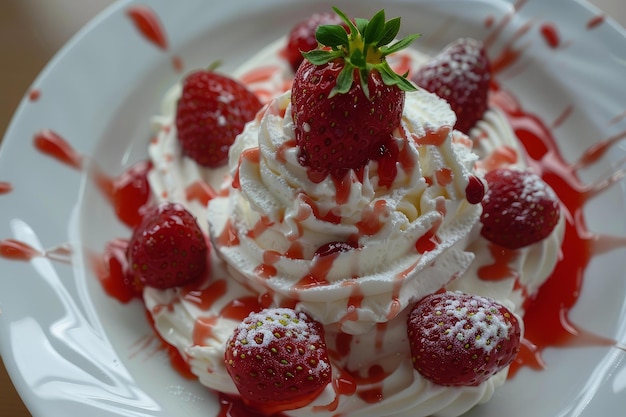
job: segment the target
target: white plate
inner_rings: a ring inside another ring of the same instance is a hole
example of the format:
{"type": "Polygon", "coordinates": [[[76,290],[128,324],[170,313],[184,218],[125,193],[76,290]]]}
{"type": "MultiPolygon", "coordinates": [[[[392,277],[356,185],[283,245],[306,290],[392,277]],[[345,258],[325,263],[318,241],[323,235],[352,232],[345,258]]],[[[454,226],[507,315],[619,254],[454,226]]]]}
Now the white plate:
{"type": "MultiPolygon", "coordinates": [[[[217,59],[224,60],[226,69],[235,67],[253,53],[288,30],[293,22],[318,9],[329,10],[332,2],[275,0],[260,2],[233,0],[224,2],[155,0],[150,3],[167,35],[168,47],[162,50],[139,31],[126,14],[131,1],[123,1],[109,8],[68,43],[33,84],[34,97],[25,96],[8,130],[0,154],[0,180],[9,183],[13,190],[0,196],[0,239],[15,239],[56,255],[61,261],[39,256],[28,262],[0,259],[0,352],[19,392],[35,417],[66,416],[206,416],[217,410],[214,397],[197,383],[180,378],[154,343],[140,303],[123,305],[104,295],[90,268],[85,268],[88,250],[101,252],[108,239],[128,236],[130,231],[117,221],[111,209],[80,169],[72,168],[36,150],[32,136],[43,128],[58,132],[80,154],[95,159],[105,172],[116,176],[132,163],[145,158],[150,116],[158,111],[161,96],[180,76],[173,61],[180,59],[186,69],[204,66],[217,59]],[[68,242],[74,255],[63,255],[68,242]]],[[[545,120],[553,121],[571,104],[575,114],[554,133],[566,158],[576,159],[593,142],[626,132],[625,37],[623,32],[591,6],[570,1],[517,0],[518,11],[498,37],[503,43],[528,27],[513,45],[528,46],[514,68],[503,74],[502,83],[545,120]],[[557,29],[561,43],[556,50],[548,45],[541,28],[557,29]]],[[[616,416],[626,408],[626,367],[623,352],[611,347],[551,349],[544,354],[549,369],[539,372],[523,370],[496,393],[491,402],[471,412],[471,416],[616,416]]],[[[339,3],[349,14],[367,16],[384,6],[389,16],[403,15],[404,30],[425,34],[419,45],[436,48],[461,35],[484,38],[498,28],[484,25],[490,16],[498,23],[514,10],[512,1],[478,0],[384,0],[365,2],[354,0],[339,3]]],[[[623,248],[595,258],[588,269],[582,295],[570,318],[582,327],[618,341],[626,342],[626,257],[623,248]]],[[[586,206],[587,223],[592,231],[626,236],[625,191],[616,185],[586,206]]],[[[583,177],[588,182],[618,168],[626,153],[619,142],[596,169],[585,171],[583,177]]]]}

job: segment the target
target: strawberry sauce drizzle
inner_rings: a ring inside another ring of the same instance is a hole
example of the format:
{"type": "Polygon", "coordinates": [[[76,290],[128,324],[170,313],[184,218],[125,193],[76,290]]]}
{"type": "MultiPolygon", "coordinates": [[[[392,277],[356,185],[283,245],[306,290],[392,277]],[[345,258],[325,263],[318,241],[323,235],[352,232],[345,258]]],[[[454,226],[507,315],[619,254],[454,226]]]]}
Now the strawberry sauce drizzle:
{"type": "Polygon", "coordinates": [[[361,221],[356,224],[360,234],[362,235],[374,235],[380,231],[384,225],[382,218],[389,216],[389,209],[385,200],[377,200],[373,206],[367,206],[363,211],[361,221]]]}
{"type": "Polygon", "coordinates": [[[127,8],[127,14],[132,21],[138,31],[149,41],[162,50],[167,50],[168,46],[168,41],[161,23],[154,11],[150,8],[144,5],[133,6],[127,8]]]}
{"type": "MultiPolygon", "coordinates": [[[[511,367],[511,377],[524,365],[538,370],[546,366],[542,358],[543,351],[549,347],[576,346],[616,346],[616,342],[584,330],[570,321],[569,314],[579,298],[585,270],[594,255],[626,246],[626,239],[598,236],[587,229],[583,215],[584,204],[623,176],[625,172],[619,171],[607,180],[590,186],[582,183],[576,175],[576,169],[592,164],[608,152],[612,145],[625,137],[626,133],[615,136],[590,147],[575,164],[570,164],[564,160],[550,131],[539,118],[524,111],[519,103],[509,94],[502,90],[493,91],[493,100],[505,113],[516,135],[520,140],[526,152],[526,159],[531,170],[541,176],[557,193],[561,201],[566,224],[560,259],[551,275],[534,296],[527,299],[525,305],[525,339],[519,355],[511,367]]],[[[481,270],[483,279],[494,276],[494,271],[501,271],[496,274],[507,275],[506,266],[509,257],[497,255],[496,264],[481,270]]]]}
{"type": "Polygon", "coordinates": [[[218,195],[216,191],[209,184],[204,181],[198,180],[188,186],[185,190],[186,200],[191,201],[197,200],[197,201],[204,206],[206,206],[210,200],[214,198],[218,195]]]}
{"type": "Polygon", "coordinates": [[[29,261],[34,258],[45,255],[31,246],[23,242],[18,241],[13,239],[6,239],[1,241],[0,242],[0,257],[7,259],[13,260],[24,261],[29,261]]]}
{"type": "MultiPolygon", "coordinates": [[[[530,22],[524,25],[516,32],[511,41],[506,44],[499,55],[491,59],[491,65],[492,73],[495,74],[500,73],[509,68],[518,61],[523,54],[528,45],[524,45],[517,50],[513,45],[516,41],[527,33],[531,29],[532,25],[530,22]]],[[[486,41],[484,45],[488,45],[486,41]]]]}
{"type": "MultiPolygon", "coordinates": [[[[294,293],[299,290],[304,290],[315,287],[320,286],[328,285],[327,276],[333,264],[339,253],[334,253],[324,256],[314,258],[313,264],[309,273],[300,280],[293,288],[294,293]]],[[[292,298],[298,298],[295,293],[292,298]]]]}
{"type": "Polygon", "coordinates": [[[151,199],[151,191],[147,177],[148,173],[152,168],[152,163],[146,160],[138,162],[129,168],[117,177],[110,177],[106,175],[98,168],[94,168],[93,173],[94,181],[104,196],[113,207],[118,218],[120,220],[129,227],[135,227],[142,221],[143,214],[148,207],[151,199]]]}
{"type": "Polygon", "coordinates": [[[154,320],[151,314],[146,309],[146,315],[148,323],[153,328],[153,332],[159,342],[159,349],[165,351],[167,354],[172,368],[180,375],[186,379],[193,380],[198,378],[192,373],[189,365],[185,359],[177,349],[164,340],[156,329],[155,326],[154,320]]]}
{"type": "Polygon", "coordinates": [[[241,168],[241,165],[244,159],[251,163],[259,165],[260,161],[260,150],[258,147],[254,147],[245,150],[241,153],[236,171],[232,180],[232,188],[238,189],[241,187],[239,177],[239,172],[241,168]]]}
{"type": "Polygon", "coordinates": [[[35,89],[31,89],[28,93],[28,100],[32,102],[35,102],[39,100],[41,96],[41,90],[34,88],[35,89]]]}
{"type": "Polygon", "coordinates": [[[591,18],[587,23],[586,27],[589,31],[590,30],[594,29],[603,24],[606,20],[606,15],[602,14],[600,14],[591,18]]]}
{"type": "Polygon", "coordinates": [[[104,290],[109,296],[114,298],[124,304],[129,302],[134,299],[141,299],[141,287],[134,285],[134,279],[131,274],[126,255],[126,251],[129,241],[126,239],[112,239],[107,245],[103,254],[91,254],[90,259],[91,267],[104,290]]]}
{"type": "Polygon", "coordinates": [[[256,268],[255,271],[256,275],[262,278],[268,279],[276,275],[278,270],[273,265],[280,260],[282,256],[279,252],[270,250],[266,250],[263,255],[263,263],[256,268]]]}
{"type": "Polygon", "coordinates": [[[35,134],[33,139],[35,148],[42,153],[52,157],[58,161],[75,169],[80,170],[82,169],[83,161],[83,156],[76,151],[67,141],[55,132],[49,129],[44,129],[35,134]]]}
{"type": "Polygon", "coordinates": [[[558,48],[561,44],[561,40],[559,32],[557,28],[554,24],[546,23],[541,25],[540,32],[545,41],[548,46],[554,49],[558,48]]]}
{"type": "Polygon", "coordinates": [[[490,244],[489,247],[492,259],[494,260],[493,264],[481,266],[477,272],[479,278],[485,281],[497,281],[513,277],[518,278],[518,272],[509,266],[519,255],[519,251],[504,248],[494,244],[490,244]]]}
{"type": "Polygon", "coordinates": [[[251,408],[249,408],[243,403],[239,397],[219,393],[219,401],[220,409],[216,417],[286,417],[284,414],[280,413],[273,414],[270,416],[258,412],[251,408]]]}
{"type": "Polygon", "coordinates": [[[215,335],[213,330],[217,324],[219,318],[217,316],[201,317],[196,318],[192,335],[192,342],[194,346],[202,346],[207,344],[207,339],[213,339],[218,340],[215,335]]]}
{"type": "Polygon", "coordinates": [[[222,308],[219,315],[220,317],[238,321],[242,321],[253,312],[259,312],[264,308],[269,307],[269,304],[266,305],[261,297],[257,297],[249,296],[251,297],[246,297],[235,299],[222,308]]]}
{"type": "Polygon", "coordinates": [[[227,281],[221,279],[213,281],[208,287],[202,289],[194,288],[193,286],[188,288],[183,288],[181,296],[182,299],[196,305],[199,308],[206,311],[219,299],[226,294],[228,286],[227,281]]]}
{"type": "Polygon", "coordinates": [[[228,219],[225,225],[223,230],[218,237],[217,241],[220,246],[225,247],[231,247],[238,246],[240,243],[237,230],[234,225],[230,219],[228,219]]]}
{"type": "Polygon", "coordinates": [[[62,245],[48,250],[42,251],[37,250],[27,243],[13,239],[0,240],[0,258],[16,261],[29,261],[38,257],[44,257],[54,261],[58,261],[67,264],[71,263],[71,259],[72,251],[68,245],[62,245]]]}
{"type": "Polygon", "coordinates": [[[0,181],[0,195],[10,193],[13,189],[13,187],[11,183],[3,181],[0,181]]]}

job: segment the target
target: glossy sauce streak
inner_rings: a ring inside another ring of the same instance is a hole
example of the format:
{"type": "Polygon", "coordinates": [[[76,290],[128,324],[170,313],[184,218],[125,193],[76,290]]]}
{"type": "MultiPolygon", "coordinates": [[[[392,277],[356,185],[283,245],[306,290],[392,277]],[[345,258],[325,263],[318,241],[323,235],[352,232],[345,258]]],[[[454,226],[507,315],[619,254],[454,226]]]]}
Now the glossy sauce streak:
{"type": "Polygon", "coordinates": [[[49,129],[44,129],[35,134],[33,140],[35,148],[42,153],[52,157],[60,162],[78,170],[82,170],[83,156],[76,151],[66,140],[55,132],[49,129]]]}
{"type": "Polygon", "coordinates": [[[31,89],[28,93],[28,97],[29,101],[34,102],[39,100],[41,96],[41,90],[37,89],[31,89]]]}
{"type": "Polygon", "coordinates": [[[554,24],[546,23],[540,26],[540,31],[545,41],[548,46],[555,49],[559,47],[561,43],[560,35],[557,28],[554,24]]]}
{"type": "Polygon", "coordinates": [[[13,189],[13,187],[11,183],[3,181],[0,181],[0,195],[10,193],[13,189]]]}
{"type": "Polygon", "coordinates": [[[587,26],[586,26],[588,30],[594,29],[603,24],[606,20],[606,16],[604,14],[600,14],[593,17],[587,22],[587,26]]]}
{"type": "Polygon", "coordinates": [[[570,321],[569,314],[579,297],[586,268],[594,255],[626,246],[626,239],[598,236],[587,229],[583,215],[583,207],[589,200],[626,175],[623,171],[618,171],[605,181],[590,186],[582,183],[577,176],[575,170],[593,163],[606,154],[613,144],[624,137],[625,133],[599,142],[588,149],[576,164],[569,164],[562,156],[550,131],[539,118],[526,112],[510,94],[500,90],[493,93],[494,102],[507,103],[502,106],[516,135],[522,143],[526,152],[526,159],[531,170],[540,175],[557,193],[562,203],[562,208],[566,221],[566,230],[561,250],[562,255],[553,272],[534,297],[528,298],[525,304],[525,340],[521,351],[511,369],[510,376],[514,375],[520,366],[543,368],[542,352],[547,348],[571,345],[615,345],[615,342],[583,330],[570,321]]]}
{"type": "Polygon", "coordinates": [[[45,257],[51,260],[69,264],[71,260],[72,251],[68,244],[63,245],[44,251],[39,251],[28,244],[14,239],[7,239],[3,240],[0,240],[0,258],[3,258],[18,261],[29,261],[38,257],[45,257]]]}
{"type": "Polygon", "coordinates": [[[1,241],[0,242],[0,257],[7,259],[22,261],[29,261],[36,257],[43,256],[44,254],[25,243],[12,239],[6,239],[1,241]]]}
{"type": "Polygon", "coordinates": [[[143,214],[148,207],[151,200],[151,192],[147,177],[148,173],[152,167],[152,163],[148,160],[137,162],[117,177],[110,177],[95,166],[93,170],[93,177],[96,184],[102,193],[114,209],[117,216],[123,223],[130,227],[135,227],[141,222],[143,214]]]}
{"type": "Polygon", "coordinates": [[[167,50],[168,46],[167,37],[159,19],[152,9],[143,5],[139,5],[135,6],[132,6],[127,9],[127,15],[130,17],[136,28],[144,37],[162,50],[167,50]]]}
{"type": "Polygon", "coordinates": [[[111,297],[116,299],[122,303],[127,303],[135,299],[141,300],[141,289],[134,284],[134,280],[131,274],[126,256],[126,250],[128,246],[128,239],[114,239],[108,243],[103,254],[92,254],[89,258],[91,267],[105,292],[111,297]]]}

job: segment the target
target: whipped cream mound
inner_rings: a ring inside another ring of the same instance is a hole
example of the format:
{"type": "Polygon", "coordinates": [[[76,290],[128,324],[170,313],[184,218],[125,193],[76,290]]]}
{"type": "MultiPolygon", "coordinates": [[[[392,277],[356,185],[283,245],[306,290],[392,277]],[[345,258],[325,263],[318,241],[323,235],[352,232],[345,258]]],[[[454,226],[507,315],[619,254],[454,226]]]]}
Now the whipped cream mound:
{"type": "Polygon", "coordinates": [[[455,123],[455,115],[445,101],[430,93],[421,90],[406,94],[404,116],[394,139],[401,155],[396,174],[390,186],[382,185],[378,161],[371,161],[360,175],[351,170],[342,185],[329,176],[317,184],[309,180],[306,168],[299,163],[288,92],[270,103],[257,121],[248,124],[232,146],[230,164],[233,183],[228,196],[212,199],[208,207],[209,232],[215,248],[233,270],[234,276],[260,293],[271,293],[277,306],[291,300],[325,325],[338,325],[342,331],[353,334],[368,332],[375,324],[390,321],[411,302],[436,291],[464,272],[474,255],[463,250],[465,240],[480,215],[479,206],[469,204],[465,198],[465,190],[475,158],[471,151],[471,142],[450,128],[455,123]],[[316,250],[328,242],[354,241],[357,248],[334,256],[314,256],[316,250]],[[237,244],[226,243],[220,236],[230,234],[237,240],[237,244]]]}
{"type": "MultiPolygon", "coordinates": [[[[154,117],[155,136],[148,148],[154,167],[148,178],[155,198],[184,204],[197,218],[202,228],[213,238],[210,280],[187,287],[166,290],[144,289],[144,300],[159,335],[181,353],[202,385],[226,394],[239,394],[224,366],[224,345],[242,318],[242,306],[299,306],[324,324],[335,379],[311,405],[283,413],[289,416],[344,415],[357,416],[427,416],[456,417],[491,398],[495,389],[506,381],[508,368],[476,387],[442,387],[427,380],[413,369],[406,332],[407,304],[442,287],[495,298],[522,317],[524,303],[550,275],[557,261],[564,232],[563,217],[549,238],[522,249],[501,253],[479,235],[478,208],[464,201],[468,175],[506,166],[526,167],[521,148],[503,112],[492,106],[468,137],[450,129],[455,118],[446,103],[424,91],[407,95],[402,126],[396,131],[395,142],[403,153],[389,187],[381,186],[377,162],[371,162],[361,175],[352,175],[349,182],[337,185],[331,179],[314,184],[307,180],[306,169],[299,164],[291,127],[289,89],[293,73],[280,53],[285,41],[279,38],[234,73],[267,104],[255,121],[249,124],[233,146],[229,166],[216,170],[204,169],[183,155],[178,145],[174,117],[180,85],[173,86],[164,99],[162,114],[154,117]],[[351,251],[316,259],[315,252],[322,244],[338,240],[354,242],[357,248],[351,251]]],[[[428,59],[426,55],[407,49],[391,59],[392,66],[413,70],[428,59]]]]}

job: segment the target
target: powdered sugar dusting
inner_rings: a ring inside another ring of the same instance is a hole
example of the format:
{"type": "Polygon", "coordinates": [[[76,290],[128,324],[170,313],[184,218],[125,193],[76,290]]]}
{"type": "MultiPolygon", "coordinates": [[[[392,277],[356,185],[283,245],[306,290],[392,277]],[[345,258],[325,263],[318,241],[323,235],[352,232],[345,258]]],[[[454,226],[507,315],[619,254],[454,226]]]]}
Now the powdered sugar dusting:
{"type": "Polygon", "coordinates": [[[268,407],[268,413],[275,405],[282,404],[290,406],[304,400],[309,401],[331,382],[332,370],[324,337],[324,330],[320,323],[313,319],[305,313],[286,308],[269,308],[257,313],[251,313],[238,325],[228,342],[224,357],[224,362],[232,380],[240,393],[249,403],[256,404],[263,408],[268,407]]]}
{"type": "Polygon", "coordinates": [[[424,317],[428,320],[441,321],[450,326],[442,333],[444,337],[455,340],[464,344],[468,344],[472,347],[481,349],[488,353],[498,345],[497,340],[507,339],[511,326],[502,315],[492,300],[476,295],[465,295],[461,297],[445,297],[436,304],[432,305],[433,309],[424,317]]]}
{"type": "Polygon", "coordinates": [[[442,307],[435,311],[440,311],[447,316],[451,316],[456,319],[455,324],[446,333],[448,337],[454,338],[461,342],[470,343],[474,346],[482,349],[486,352],[490,352],[497,344],[492,341],[507,337],[510,325],[503,320],[498,311],[488,299],[477,296],[472,296],[469,301],[458,298],[450,299],[446,300],[442,307]]]}
{"type": "MultiPolygon", "coordinates": [[[[502,216],[509,215],[514,215],[516,222],[525,223],[529,219],[537,217],[539,212],[543,211],[548,207],[557,205],[558,198],[553,190],[536,174],[526,171],[522,171],[502,169],[497,171],[497,174],[500,178],[500,184],[496,186],[503,188],[504,191],[499,191],[498,194],[510,199],[509,207],[503,204],[499,206],[502,216]]],[[[489,202],[492,197],[488,191],[485,201],[489,202]]],[[[485,213],[486,217],[490,213],[485,213]]]]}
{"type": "Polygon", "coordinates": [[[319,335],[311,329],[310,319],[304,313],[295,311],[287,308],[277,308],[273,309],[267,309],[260,312],[251,314],[238,326],[237,331],[238,336],[236,340],[236,345],[244,345],[253,344],[257,347],[264,348],[277,339],[274,334],[278,328],[283,336],[299,341],[308,341],[309,343],[316,344],[321,341],[319,335]]]}
{"type": "Polygon", "coordinates": [[[530,174],[523,177],[523,185],[522,192],[520,196],[520,199],[532,202],[540,201],[540,200],[548,198],[554,200],[557,198],[553,190],[547,186],[538,175],[534,174],[530,174]]]}

